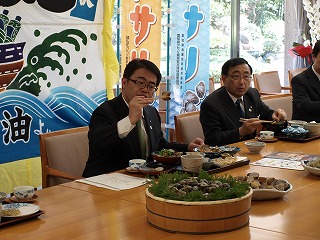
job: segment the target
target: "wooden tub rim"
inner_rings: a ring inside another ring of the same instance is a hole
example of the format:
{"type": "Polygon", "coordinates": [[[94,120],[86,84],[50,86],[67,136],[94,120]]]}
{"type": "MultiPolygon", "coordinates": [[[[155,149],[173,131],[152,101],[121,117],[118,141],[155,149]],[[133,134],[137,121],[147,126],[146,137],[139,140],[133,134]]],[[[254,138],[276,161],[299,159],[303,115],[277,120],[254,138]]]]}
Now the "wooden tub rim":
{"type": "Polygon", "coordinates": [[[151,193],[149,191],[147,187],[146,190],[146,196],[158,201],[169,203],[180,205],[187,205],[185,206],[192,205],[199,206],[204,205],[208,206],[209,205],[213,205],[226,204],[241,201],[250,197],[251,195],[252,197],[253,192],[252,188],[250,188],[249,193],[239,198],[227,199],[223,200],[209,201],[196,201],[192,202],[184,201],[180,201],[168,199],[166,199],[159,197],[155,196],[151,193]]]}

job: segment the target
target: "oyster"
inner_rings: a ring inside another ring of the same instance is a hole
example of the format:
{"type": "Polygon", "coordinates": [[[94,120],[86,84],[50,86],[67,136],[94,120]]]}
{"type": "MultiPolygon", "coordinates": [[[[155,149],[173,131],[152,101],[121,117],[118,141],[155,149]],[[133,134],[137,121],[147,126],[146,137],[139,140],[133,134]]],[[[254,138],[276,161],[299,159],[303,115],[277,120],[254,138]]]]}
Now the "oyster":
{"type": "Polygon", "coordinates": [[[253,189],[274,189],[280,191],[285,191],[289,189],[290,188],[290,184],[286,181],[281,179],[277,179],[273,177],[260,177],[258,172],[252,172],[252,173],[248,173],[247,176],[243,177],[238,177],[237,179],[241,181],[247,181],[253,189]]]}
{"type": "Polygon", "coordinates": [[[205,83],[202,81],[201,81],[197,84],[196,89],[196,90],[198,97],[202,99],[205,95],[206,91],[205,83]]]}

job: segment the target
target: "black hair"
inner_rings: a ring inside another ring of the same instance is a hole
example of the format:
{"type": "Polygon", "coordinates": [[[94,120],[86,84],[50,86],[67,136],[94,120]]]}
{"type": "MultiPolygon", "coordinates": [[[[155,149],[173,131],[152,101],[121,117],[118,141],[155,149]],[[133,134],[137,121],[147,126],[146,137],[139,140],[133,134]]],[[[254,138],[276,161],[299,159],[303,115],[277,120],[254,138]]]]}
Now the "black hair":
{"type": "Polygon", "coordinates": [[[128,63],[124,70],[123,77],[128,79],[133,75],[136,70],[142,68],[146,69],[151,72],[155,74],[157,78],[156,86],[159,86],[162,76],[158,67],[152,62],[148,60],[138,58],[133,60],[128,63]]]}
{"type": "Polygon", "coordinates": [[[318,53],[319,55],[320,49],[320,40],[318,40],[315,44],[313,48],[312,55],[315,57],[317,57],[318,53]]]}
{"type": "Polygon", "coordinates": [[[252,67],[250,65],[245,59],[241,58],[233,58],[231,59],[230,59],[223,64],[221,72],[221,75],[228,75],[229,70],[232,66],[233,67],[243,64],[247,64],[249,66],[250,70],[250,74],[252,74],[252,67]]]}

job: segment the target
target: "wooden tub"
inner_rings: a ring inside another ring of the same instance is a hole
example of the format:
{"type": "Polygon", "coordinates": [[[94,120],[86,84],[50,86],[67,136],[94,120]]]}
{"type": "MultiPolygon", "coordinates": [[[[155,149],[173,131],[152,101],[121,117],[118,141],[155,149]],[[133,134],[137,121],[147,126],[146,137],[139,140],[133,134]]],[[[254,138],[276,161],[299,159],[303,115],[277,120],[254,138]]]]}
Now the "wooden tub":
{"type": "Polygon", "coordinates": [[[162,230],[171,232],[195,234],[203,234],[216,233],[235,230],[247,225],[249,221],[249,211],[251,207],[252,188],[247,195],[240,198],[215,201],[190,202],[170,200],[153,196],[146,188],[146,197],[147,219],[151,225],[162,230]]]}

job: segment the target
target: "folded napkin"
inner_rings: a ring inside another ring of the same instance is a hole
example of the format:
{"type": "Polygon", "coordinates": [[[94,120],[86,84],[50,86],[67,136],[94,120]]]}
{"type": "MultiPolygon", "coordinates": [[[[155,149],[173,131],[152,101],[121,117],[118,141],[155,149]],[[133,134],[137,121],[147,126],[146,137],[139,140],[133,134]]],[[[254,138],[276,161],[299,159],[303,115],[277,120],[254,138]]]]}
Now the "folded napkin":
{"type": "Polygon", "coordinates": [[[118,191],[123,190],[134,188],[143,185],[147,183],[147,180],[144,178],[135,177],[119,173],[111,173],[107,174],[104,174],[92,177],[77,180],[75,181],[79,182],[100,187],[118,191]]]}

